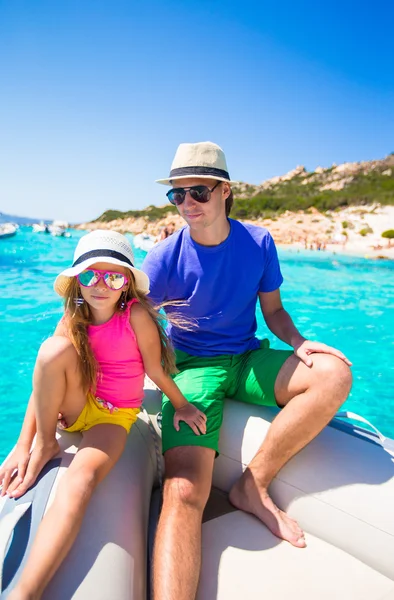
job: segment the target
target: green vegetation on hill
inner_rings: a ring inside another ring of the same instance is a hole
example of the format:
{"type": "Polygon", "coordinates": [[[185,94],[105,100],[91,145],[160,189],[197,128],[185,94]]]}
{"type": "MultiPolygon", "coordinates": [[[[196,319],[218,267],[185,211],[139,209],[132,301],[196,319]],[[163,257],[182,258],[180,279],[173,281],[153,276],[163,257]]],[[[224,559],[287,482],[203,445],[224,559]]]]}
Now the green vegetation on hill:
{"type": "MultiPolygon", "coordinates": [[[[283,181],[267,189],[261,191],[255,186],[249,184],[244,186],[242,192],[245,197],[236,197],[240,193],[238,188],[234,186],[234,204],[231,214],[233,218],[245,219],[271,216],[275,213],[280,214],[287,210],[292,211],[307,210],[312,207],[322,211],[332,210],[353,205],[378,203],[394,205],[394,168],[390,175],[382,175],[383,165],[381,169],[377,169],[366,174],[361,173],[354,176],[353,180],[340,191],[328,190],[321,191],[322,183],[321,179],[309,181],[315,173],[308,173],[306,177],[298,176],[294,177],[288,181],[283,181]]],[[[110,210],[103,213],[96,221],[111,221],[115,219],[146,217],[149,221],[155,221],[168,215],[177,213],[177,208],[170,204],[163,207],[151,205],[142,210],[132,210],[125,212],[110,210]]],[[[324,171],[324,177],[330,174],[331,168],[324,171]]]]}
{"type": "Polygon", "coordinates": [[[235,201],[232,216],[238,218],[255,218],[269,215],[274,212],[281,213],[287,210],[292,211],[305,210],[314,207],[322,212],[353,205],[378,203],[383,204],[394,204],[394,175],[389,176],[376,172],[365,174],[356,175],[351,183],[341,190],[336,191],[330,190],[320,191],[321,182],[314,182],[302,184],[305,178],[295,177],[289,181],[283,182],[248,198],[237,198],[235,189],[235,201]]]}
{"type": "Polygon", "coordinates": [[[385,238],[389,240],[388,244],[390,247],[391,243],[391,240],[394,239],[394,230],[392,229],[384,231],[382,234],[381,234],[383,238],[385,238]]]}
{"type": "Polygon", "coordinates": [[[153,221],[163,218],[169,214],[176,214],[178,209],[170,203],[169,206],[159,207],[151,205],[144,209],[140,210],[132,210],[124,212],[116,210],[107,210],[93,222],[109,222],[117,219],[146,217],[148,220],[153,221]]]}

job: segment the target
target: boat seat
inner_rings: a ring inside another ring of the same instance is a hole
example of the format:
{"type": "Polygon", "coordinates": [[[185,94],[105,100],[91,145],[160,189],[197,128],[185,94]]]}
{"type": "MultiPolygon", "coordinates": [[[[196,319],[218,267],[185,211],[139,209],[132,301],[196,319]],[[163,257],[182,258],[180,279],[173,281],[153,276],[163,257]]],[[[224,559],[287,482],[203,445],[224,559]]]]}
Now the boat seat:
{"type": "MultiPolygon", "coordinates": [[[[373,569],[351,555],[307,532],[308,548],[300,549],[278,539],[253,516],[236,510],[205,521],[202,530],[202,567],[197,600],[236,600],[243,598],[248,600],[264,598],[271,600],[289,600],[289,598],[301,598],[305,600],[394,600],[394,581],[373,569]]],[[[215,502],[217,509],[221,504],[225,507],[227,502],[217,490],[213,490],[210,500],[215,502]]]]}
{"type": "MultiPolygon", "coordinates": [[[[110,473],[95,491],[85,515],[81,528],[73,547],[44,593],[43,600],[85,600],[89,598],[96,600],[145,600],[147,596],[147,537],[150,497],[156,474],[156,459],[153,439],[145,416],[140,414],[127,441],[125,451],[110,473]]],[[[59,476],[52,491],[48,504],[50,506],[57,488],[78,447],[81,434],[64,432],[60,436],[59,442],[62,448],[62,463],[59,476]]]]}
{"type": "MultiPolygon", "coordinates": [[[[228,502],[228,492],[257,452],[276,413],[271,409],[226,400],[219,445],[220,455],[215,461],[213,477],[213,490],[203,518],[202,569],[197,600],[220,600],[265,598],[272,600],[293,598],[355,600],[394,600],[394,456],[378,443],[349,428],[349,434],[335,427],[327,427],[280,471],[270,486],[270,494],[277,505],[298,521],[306,534],[307,549],[300,549],[278,539],[253,516],[234,509],[228,502]]],[[[147,408],[157,428],[155,416],[161,405],[150,404],[148,399],[147,408]]]]}

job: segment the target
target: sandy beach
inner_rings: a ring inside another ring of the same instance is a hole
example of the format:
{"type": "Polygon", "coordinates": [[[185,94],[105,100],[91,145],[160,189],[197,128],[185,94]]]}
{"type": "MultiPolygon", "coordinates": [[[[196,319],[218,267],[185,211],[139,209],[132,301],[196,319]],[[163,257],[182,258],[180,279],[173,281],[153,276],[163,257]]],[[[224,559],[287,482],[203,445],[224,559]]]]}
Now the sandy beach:
{"type": "Polygon", "coordinates": [[[394,206],[356,206],[337,211],[321,213],[314,209],[303,213],[285,213],[276,220],[269,220],[255,221],[270,231],[278,245],[305,249],[330,251],[339,253],[352,254],[369,258],[381,258],[394,259],[394,240],[389,247],[389,240],[382,238],[380,234],[389,229],[394,229],[394,206]]]}

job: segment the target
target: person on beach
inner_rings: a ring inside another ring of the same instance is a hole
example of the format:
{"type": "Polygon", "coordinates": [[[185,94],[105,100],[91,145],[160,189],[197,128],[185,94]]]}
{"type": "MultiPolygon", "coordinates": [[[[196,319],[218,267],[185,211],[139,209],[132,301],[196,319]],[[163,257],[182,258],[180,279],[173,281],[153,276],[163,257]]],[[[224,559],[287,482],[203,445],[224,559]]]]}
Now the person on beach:
{"type": "Polygon", "coordinates": [[[170,234],[167,227],[163,227],[161,230],[159,237],[159,241],[161,241],[167,238],[170,234]]]}
{"type": "Polygon", "coordinates": [[[169,331],[176,353],[177,374],[174,379],[186,398],[207,415],[206,435],[196,437],[182,424],[177,432],[171,426],[174,410],[168,398],[164,393],[162,408],[162,435],[166,474],[162,510],[155,539],[153,570],[154,600],[192,600],[196,597],[201,561],[201,531],[202,515],[210,492],[214,459],[219,450],[218,444],[225,397],[252,404],[278,406],[282,409],[273,422],[261,447],[241,478],[231,489],[229,498],[233,505],[256,516],[277,536],[300,548],[306,545],[304,534],[296,522],[277,507],[268,494],[269,484],[282,467],[323,429],[346,398],[351,386],[350,362],[341,352],[324,344],[310,341],[301,335],[283,306],[279,289],[283,280],[273,239],[266,229],[229,219],[233,196],[225,156],[221,148],[210,142],[181,144],[177,149],[169,177],[157,182],[173,187],[167,193],[168,200],[176,206],[187,225],[150,251],[141,267],[151,279],[150,295],[154,302],[184,300],[183,315],[196,320],[197,330],[185,331],[170,325],[169,331]],[[280,339],[290,346],[291,350],[271,349],[268,340],[257,339],[256,304],[257,300],[268,328],[280,339]]]}
{"type": "Polygon", "coordinates": [[[167,230],[168,228],[168,235],[172,235],[175,231],[176,227],[174,222],[170,222],[170,225],[169,223],[167,230]]]}
{"type": "Polygon", "coordinates": [[[109,472],[121,455],[129,432],[136,420],[142,403],[145,372],[170,399],[174,410],[173,428],[178,430],[180,421],[186,422],[195,436],[206,431],[206,416],[186,400],[170,376],[175,370],[174,355],[162,326],[162,319],[145,296],[149,290],[149,280],[146,274],[135,268],[132,249],[127,239],[118,232],[97,230],[82,237],[75,250],[73,265],[57,277],[54,286],[57,293],[65,299],[65,313],[53,336],[44,342],[39,351],[33,375],[33,391],[20,437],[15,450],[0,471],[1,492],[15,498],[20,497],[34,482],[43,466],[60,451],[55,435],[60,411],[68,432],[83,432],[83,438],[75,457],[61,481],[53,503],[41,523],[25,568],[17,585],[9,597],[15,600],[38,598],[69,551],[76,537],[93,491],[109,472]],[[30,448],[36,431],[36,442],[30,455],[30,448]],[[12,474],[16,468],[18,473],[12,481],[12,474]]]}

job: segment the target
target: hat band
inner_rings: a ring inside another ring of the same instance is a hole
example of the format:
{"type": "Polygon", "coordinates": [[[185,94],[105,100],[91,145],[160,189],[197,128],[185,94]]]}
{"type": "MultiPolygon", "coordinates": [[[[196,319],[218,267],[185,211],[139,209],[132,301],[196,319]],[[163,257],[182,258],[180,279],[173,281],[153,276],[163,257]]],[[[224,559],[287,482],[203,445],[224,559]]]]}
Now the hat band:
{"type": "Polygon", "coordinates": [[[205,175],[208,177],[212,176],[213,178],[216,177],[226,178],[226,179],[230,180],[229,173],[225,170],[220,169],[211,167],[199,166],[190,166],[188,167],[177,168],[171,170],[169,178],[183,176],[201,175],[205,175]]]}
{"type": "Polygon", "coordinates": [[[127,263],[132,267],[134,266],[130,259],[123,254],[119,252],[111,250],[106,249],[100,250],[102,249],[96,249],[98,250],[93,250],[85,253],[81,255],[78,259],[74,261],[72,267],[74,267],[88,259],[97,257],[100,258],[109,257],[117,259],[127,263]]]}

